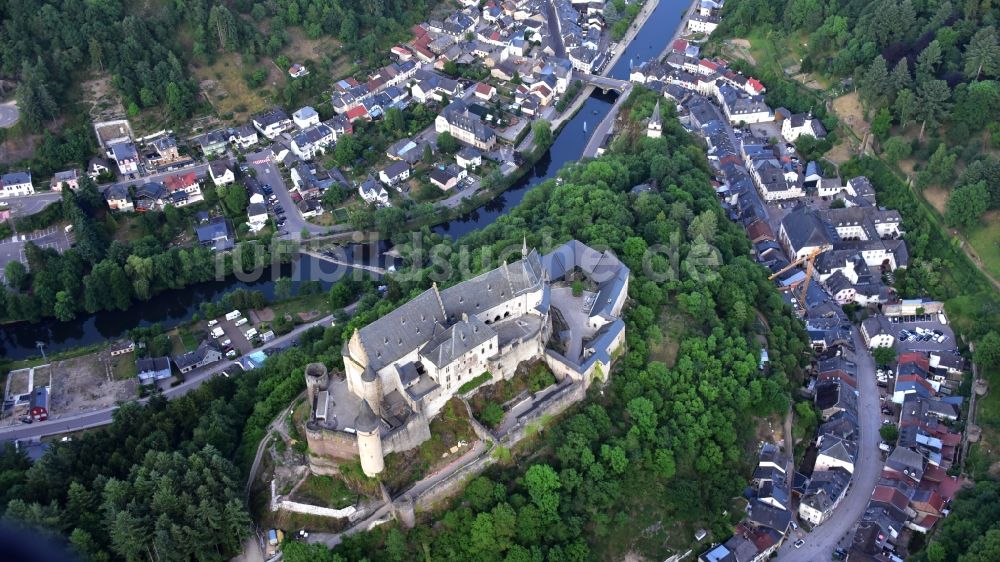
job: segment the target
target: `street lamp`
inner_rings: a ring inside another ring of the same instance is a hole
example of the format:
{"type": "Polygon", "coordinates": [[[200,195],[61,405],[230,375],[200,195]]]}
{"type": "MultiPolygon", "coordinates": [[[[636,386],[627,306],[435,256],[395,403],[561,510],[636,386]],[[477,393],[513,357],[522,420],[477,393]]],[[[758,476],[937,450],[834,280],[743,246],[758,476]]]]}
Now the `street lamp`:
{"type": "Polygon", "coordinates": [[[47,363],[47,359],[44,350],[46,343],[42,341],[36,341],[35,344],[36,346],[39,350],[43,358],[43,361],[47,363]]]}

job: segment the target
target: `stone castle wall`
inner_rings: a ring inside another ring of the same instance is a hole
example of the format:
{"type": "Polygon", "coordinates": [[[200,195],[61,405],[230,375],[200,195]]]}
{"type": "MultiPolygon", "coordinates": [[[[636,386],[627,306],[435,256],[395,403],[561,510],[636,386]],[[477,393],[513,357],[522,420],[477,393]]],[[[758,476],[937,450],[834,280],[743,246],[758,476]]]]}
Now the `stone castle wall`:
{"type": "Polygon", "coordinates": [[[417,447],[423,442],[431,438],[428,420],[424,416],[417,414],[411,415],[406,424],[390,432],[382,437],[382,443],[383,453],[386,454],[408,450],[417,447]]]}

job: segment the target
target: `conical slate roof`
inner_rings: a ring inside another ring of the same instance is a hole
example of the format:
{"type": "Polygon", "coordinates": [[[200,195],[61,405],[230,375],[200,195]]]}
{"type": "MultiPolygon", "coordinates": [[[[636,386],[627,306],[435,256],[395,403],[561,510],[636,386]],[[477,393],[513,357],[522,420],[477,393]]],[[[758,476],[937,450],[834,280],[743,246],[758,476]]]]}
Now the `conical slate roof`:
{"type": "Polygon", "coordinates": [[[375,414],[368,401],[364,399],[361,404],[360,410],[355,422],[355,428],[357,431],[366,433],[375,431],[379,426],[379,419],[375,414]]]}

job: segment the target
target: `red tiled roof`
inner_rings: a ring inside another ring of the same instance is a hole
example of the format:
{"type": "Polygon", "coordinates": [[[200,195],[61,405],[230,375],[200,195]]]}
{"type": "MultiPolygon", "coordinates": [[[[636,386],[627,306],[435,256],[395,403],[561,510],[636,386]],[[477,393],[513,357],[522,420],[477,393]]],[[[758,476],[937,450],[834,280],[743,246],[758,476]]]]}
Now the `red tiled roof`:
{"type": "Polygon", "coordinates": [[[909,502],[906,496],[899,490],[888,486],[878,485],[873,491],[871,501],[878,501],[892,505],[903,511],[909,502]]]}
{"type": "Polygon", "coordinates": [[[765,89],[764,85],[756,79],[751,76],[748,80],[748,84],[750,84],[753,89],[759,93],[765,89]]]}
{"type": "Polygon", "coordinates": [[[480,82],[476,84],[475,92],[481,94],[488,95],[492,93],[493,87],[484,83],[480,82]]]}
{"type": "Polygon", "coordinates": [[[716,63],[707,59],[703,59],[700,61],[700,65],[714,71],[720,67],[716,63]]]}
{"type": "Polygon", "coordinates": [[[688,41],[681,39],[676,39],[672,44],[672,50],[677,52],[681,52],[685,51],[688,45],[688,41]]]}
{"type": "Polygon", "coordinates": [[[857,383],[854,377],[841,370],[836,370],[832,371],[828,371],[820,374],[816,380],[821,381],[831,379],[836,379],[842,381],[856,389],[857,387],[857,383]]]}
{"type": "Polygon", "coordinates": [[[359,118],[363,117],[367,115],[367,111],[363,105],[360,105],[353,108],[347,112],[347,118],[352,121],[359,118]]]}
{"type": "Polygon", "coordinates": [[[749,225],[746,229],[749,238],[754,241],[764,238],[775,240],[775,236],[773,230],[766,222],[758,220],[749,225]]]}
{"type": "Polygon", "coordinates": [[[172,192],[185,189],[197,183],[197,175],[193,172],[183,174],[178,174],[165,177],[162,182],[167,189],[172,192]]]}

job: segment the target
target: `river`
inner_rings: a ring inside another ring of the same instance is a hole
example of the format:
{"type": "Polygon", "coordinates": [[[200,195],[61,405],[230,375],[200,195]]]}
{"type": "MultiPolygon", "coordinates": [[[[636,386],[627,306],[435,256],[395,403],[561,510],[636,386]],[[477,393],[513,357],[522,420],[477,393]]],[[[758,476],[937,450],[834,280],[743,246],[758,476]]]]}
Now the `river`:
{"type": "MultiPolygon", "coordinates": [[[[130,329],[158,323],[167,329],[190,319],[201,303],[217,300],[224,293],[240,288],[259,290],[269,297],[273,295],[274,281],[279,275],[267,269],[258,281],[246,282],[235,278],[162,293],[145,303],[138,304],[126,311],[107,311],[80,317],[70,322],[60,322],[50,318],[36,324],[20,323],[0,327],[0,353],[5,358],[22,359],[38,355],[36,341],[45,342],[47,353],[96,344],[121,337],[130,329]]],[[[597,90],[590,96],[573,119],[566,123],[547,154],[513,187],[493,200],[462,216],[437,226],[434,231],[457,238],[486,226],[519,204],[529,189],[553,177],[565,164],[579,159],[589,139],[589,131],[606,116],[616,98],[614,93],[605,94],[597,90]]],[[[654,57],[663,50],[689,5],[689,0],[660,0],[659,4],[608,75],[627,81],[632,66],[654,57]]],[[[285,267],[280,274],[297,279],[318,279],[326,289],[346,270],[304,255],[295,264],[285,267]]]]}

